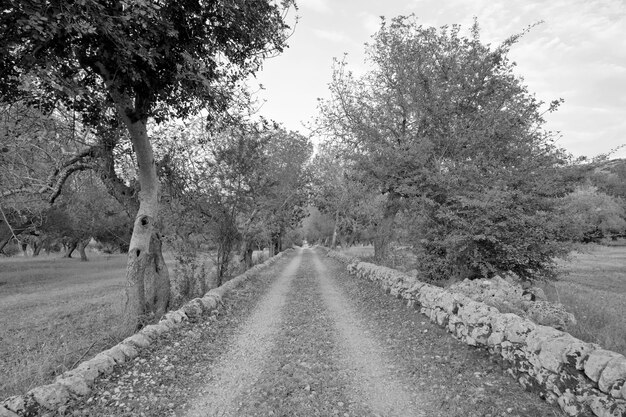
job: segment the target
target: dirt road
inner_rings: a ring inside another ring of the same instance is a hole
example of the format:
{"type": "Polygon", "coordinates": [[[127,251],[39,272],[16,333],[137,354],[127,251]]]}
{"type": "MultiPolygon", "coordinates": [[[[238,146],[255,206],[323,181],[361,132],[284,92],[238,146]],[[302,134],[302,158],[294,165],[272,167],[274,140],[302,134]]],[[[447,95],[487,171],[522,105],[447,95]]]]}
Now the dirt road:
{"type": "Polygon", "coordinates": [[[526,393],[503,371],[482,352],[463,345],[415,311],[383,293],[371,283],[358,280],[344,272],[344,266],[311,249],[303,249],[276,265],[271,272],[241,294],[216,333],[191,327],[156,349],[148,359],[141,359],[133,366],[104,382],[83,412],[92,415],[259,416],[524,416],[562,416],[559,411],[532,394],[526,393]],[[153,382],[141,383],[142,375],[153,382]]]}

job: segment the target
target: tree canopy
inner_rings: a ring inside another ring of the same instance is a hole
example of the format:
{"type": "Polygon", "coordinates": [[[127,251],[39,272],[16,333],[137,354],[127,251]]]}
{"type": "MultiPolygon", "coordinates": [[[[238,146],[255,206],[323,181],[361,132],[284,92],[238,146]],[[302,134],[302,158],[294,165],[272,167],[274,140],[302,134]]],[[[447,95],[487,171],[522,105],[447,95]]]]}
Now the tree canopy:
{"type": "Polygon", "coordinates": [[[477,21],[465,37],[458,25],[437,28],[421,26],[414,16],[384,21],[366,51],[370,69],[358,78],[349,72],[345,62],[337,62],[331,86],[331,99],[322,103],[320,123],[329,136],[344,148],[344,155],[361,179],[377,189],[386,200],[377,232],[377,255],[381,258],[392,234],[394,217],[401,211],[410,210],[413,215],[412,242],[421,253],[425,273],[430,276],[489,276],[501,270],[511,270],[523,276],[549,270],[554,256],[564,251],[558,232],[552,225],[555,197],[565,194],[564,181],[557,168],[566,162],[565,156],[554,144],[554,136],[543,128],[545,112],[555,110],[560,101],[556,100],[547,106],[529,93],[506,55],[521,35],[514,35],[495,48],[482,44],[477,21]]]}

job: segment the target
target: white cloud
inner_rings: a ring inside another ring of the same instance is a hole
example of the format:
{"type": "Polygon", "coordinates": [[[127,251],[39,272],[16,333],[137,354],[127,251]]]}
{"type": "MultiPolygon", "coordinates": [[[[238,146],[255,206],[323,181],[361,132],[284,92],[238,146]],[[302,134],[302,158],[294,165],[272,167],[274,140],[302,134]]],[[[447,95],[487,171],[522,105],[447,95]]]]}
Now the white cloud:
{"type": "Polygon", "coordinates": [[[300,7],[314,11],[320,13],[327,13],[331,12],[331,8],[329,4],[329,0],[298,0],[297,4],[300,7]]]}
{"type": "Polygon", "coordinates": [[[343,32],[327,30],[319,29],[313,29],[313,33],[319,38],[333,42],[340,43],[347,43],[351,42],[350,38],[343,32]]]}
{"type": "Polygon", "coordinates": [[[501,0],[390,0],[383,2],[376,0],[298,0],[303,16],[301,26],[288,53],[294,55],[288,63],[298,69],[290,73],[301,73],[305,59],[310,72],[306,75],[311,94],[297,94],[304,102],[294,106],[293,89],[302,88],[301,83],[287,87],[285,74],[276,77],[276,88],[285,88],[283,112],[307,108],[305,101],[322,95],[328,81],[331,58],[347,52],[349,65],[358,75],[367,69],[363,64],[363,45],[380,27],[380,14],[389,19],[395,16],[415,13],[420,23],[436,27],[457,23],[463,25],[465,35],[475,15],[478,19],[483,42],[497,45],[513,34],[518,33],[534,23],[544,21],[520,39],[511,52],[510,58],[518,64],[516,72],[523,76],[530,92],[535,93],[540,100],[548,101],[561,97],[566,101],[556,113],[548,115],[547,129],[561,131],[563,135],[560,144],[576,154],[591,155],[606,151],[626,141],[626,19],[626,2],[622,0],[530,0],[519,1],[501,0]]]}
{"type": "Polygon", "coordinates": [[[375,14],[366,12],[360,12],[359,15],[362,25],[366,30],[369,35],[372,35],[380,29],[381,19],[380,15],[375,14]]]}

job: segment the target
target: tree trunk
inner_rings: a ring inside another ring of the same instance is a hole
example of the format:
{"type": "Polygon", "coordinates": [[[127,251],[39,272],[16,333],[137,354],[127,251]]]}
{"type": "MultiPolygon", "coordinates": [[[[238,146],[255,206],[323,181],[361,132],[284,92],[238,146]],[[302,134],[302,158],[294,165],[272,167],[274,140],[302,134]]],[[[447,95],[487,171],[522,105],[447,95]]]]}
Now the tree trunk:
{"type": "Polygon", "coordinates": [[[339,212],[336,212],[334,228],[333,227],[333,232],[332,236],[331,245],[330,244],[331,249],[335,249],[336,248],[337,238],[338,229],[339,217],[339,212]]]}
{"type": "Polygon", "coordinates": [[[376,235],[374,239],[374,256],[377,261],[381,261],[387,258],[388,254],[388,247],[390,242],[393,238],[394,230],[394,223],[396,215],[400,208],[400,199],[398,195],[392,192],[390,192],[387,198],[387,203],[386,203],[382,220],[378,224],[376,230],[376,235]]]}
{"type": "Polygon", "coordinates": [[[89,260],[88,259],[85,251],[86,247],[89,243],[90,239],[86,239],[79,241],[79,242],[77,246],[80,254],[81,261],[85,262],[89,260]]]}
{"type": "Polygon", "coordinates": [[[169,277],[166,266],[162,258],[160,237],[156,232],[156,224],[158,213],[158,181],[154,157],[146,126],[146,119],[139,116],[135,111],[130,98],[116,95],[114,97],[120,115],[128,129],[137,160],[140,190],[138,194],[139,200],[139,207],[136,215],[128,253],[122,331],[127,334],[135,332],[141,324],[141,318],[152,313],[156,315],[162,314],[169,301],[169,277]],[[146,288],[150,289],[146,298],[146,288]]]}
{"type": "Polygon", "coordinates": [[[280,232],[275,232],[277,233],[272,233],[271,237],[270,248],[270,257],[272,257],[276,255],[282,251],[282,233],[280,232]]]}
{"type": "Polygon", "coordinates": [[[22,253],[23,258],[28,256],[27,248],[28,250],[28,243],[24,242],[22,242],[21,241],[20,246],[22,253]]]}
{"type": "Polygon", "coordinates": [[[31,221],[24,222],[12,228],[4,220],[0,215],[0,254],[4,248],[11,240],[14,236],[17,236],[26,230],[32,225],[31,221]]]}
{"type": "Polygon", "coordinates": [[[33,251],[33,252],[32,256],[35,257],[39,256],[42,248],[43,248],[46,243],[47,239],[47,235],[39,235],[32,240],[31,244],[33,251]]]}
{"type": "Polygon", "coordinates": [[[0,252],[1,254],[5,246],[9,243],[13,236],[11,235],[7,235],[9,236],[4,236],[1,238],[0,239],[0,252]]]}
{"type": "Polygon", "coordinates": [[[162,242],[158,233],[154,233],[151,237],[149,249],[151,258],[149,262],[150,267],[146,269],[144,277],[145,301],[145,312],[152,313],[158,318],[165,313],[169,304],[170,296],[170,284],[169,273],[162,254],[162,242]]]}
{"type": "Polygon", "coordinates": [[[70,258],[73,256],[71,256],[74,251],[77,247],[78,245],[78,241],[74,240],[73,240],[69,242],[68,241],[66,248],[66,250],[63,256],[61,257],[66,258],[70,258]]]}
{"type": "Polygon", "coordinates": [[[40,252],[43,246],[43,242],[41,241],[39,242],[33,242],[33,257],[36,257],[40,255],[40,252]]]}
{"type": "Polygon", "coordinates": [[[242,256],[245,267],[247,269],[251,268],[253,265],[252,266],[253,261],[252,257],[254,249],[251,241],[249,240],[245,240],[243,244],[242,252],[242,256]]]}

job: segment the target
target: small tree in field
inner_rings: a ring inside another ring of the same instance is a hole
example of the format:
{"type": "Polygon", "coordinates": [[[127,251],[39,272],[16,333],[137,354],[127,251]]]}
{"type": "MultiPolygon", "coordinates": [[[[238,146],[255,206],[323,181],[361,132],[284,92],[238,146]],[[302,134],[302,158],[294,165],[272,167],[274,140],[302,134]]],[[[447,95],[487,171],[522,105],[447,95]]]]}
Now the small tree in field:
{"type": "Polygon", "coordinates": [[[386,198],[376,227],[375,250],[377,258],[384,258],[387,244],[393,236],[394,219],[401,210],[409,210],[413,218],[411,242],[422,255],[423,272],[432,278],[489,276],[501,270],[513,270],[523,276],[549,270],[553,264],[553,257],[566,251],[556,226],[555,197],[565,194],[559,168],[566,160],[553,143],[553,136],[543,129],[543,112],[555,110],[560,101],[553,102],[546,108],[528,92],[506,55],[520,37],[513,36],[494,49],[480,41],[478,23],[474,24],[468,37],[462,35],[460,26],[436,28],[420,26],[415,17],[399,17],[389,22],[384,21],[367,50],[372,69],[360,77],[353,76],[342,62],[336,66],[331,87],[332,99],[322,104],[322,126],[345,150],[344,155],[365,182],[386,198]]]}
{"type": "Polygon", "coordinates": [[[224,2],[205,2],[197,0],[164,1],[160,2],[150,0],[122,1],[9,0],[3,4],[0,19],[0,93],[4,102],[23,96],[23,77],[26,73],[36,80],[39,105],[50,108],[59,100],[80,111],[86,122],[95,126],[110,118],[122,121],[132,143],[138,167],[139,203],[128,255],[127,284],[124,329],[129,332],[136,329],[140,316],[150,310],[161,315],[168,303],[167,269],[160,254],[161,241],[157,232],[159,189],[152,146],[148,133],[149,120],[161,121],[171,117],[184,117],[207,107],[220,110],[226,106],[238,81],[257,69],[265,55],[282,50],[286,40],[284,12],[291,2],[233,0],[224,2]],[[151,282],[159,288],[155,297],[146,297],[144,287],[151,282]]]}

